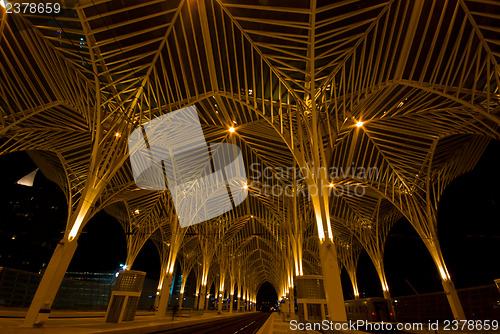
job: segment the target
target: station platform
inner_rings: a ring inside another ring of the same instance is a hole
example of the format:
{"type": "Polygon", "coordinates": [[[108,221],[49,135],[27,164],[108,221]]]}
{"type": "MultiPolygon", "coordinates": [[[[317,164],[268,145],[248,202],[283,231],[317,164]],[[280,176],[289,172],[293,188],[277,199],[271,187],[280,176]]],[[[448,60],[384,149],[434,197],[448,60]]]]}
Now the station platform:
{"type": "MultiPolygon", "coordinates": [[[[283,315],[278,313],[273,313],[256,334],[280,334],[297,333],[318,334],[322,334],[321,332],[312,330],[297,330],[299,329],[291,330],[290,319],[284,320],[283,315]]],[[[362,334],[366,332],[364,332],[353,330],[346,331],[332,331],[327,333],[337,333],[362,334]]],[[[295,316],[294,319],[298,320],[298,317],[295,316]]]]}
{"type": "MultiPolygon", "coordinates": [[[[281,314],[273,313],[256,334],[281,334],[296,333],[319,334],[353,334],[376,333],[384,334],[385,333],[420,334],[446,334],[452,332],[455,334],[466,334],[475,333],[479,334],[482,333],[486,334],[493,333],[500,333],[500,331],[495,331],[477,330],[473,331],[463,330],[459,330],[451,331],[441,326],[437,329],[430,329],[425,326],[418,330],[395,330],[391,331],[381,330],[377,331],[343,330],[323,330],[322,332],[311,330],[291,330],[290,319],[284,320],[281,314]]],[[[298,316],[292,319],[298,320],[298,316]]]]}
{"type": "Polygon", "coordinates": [[[89,312],[64,310],[58,311],[53,311],[44,326],[35,328],[22,326],[27,309],[0,309],[0,333],[5,334],[29,334],[33,333],[42,334],[84,334],[97,333],[136,334],[151,333],[179,328],[184,326],[200,324],[226,318],[233,318],[249,314],[253,312],[230,313],[224,312],[218,315],[216,311],[205,311],[201,316],[183,317],[181,310],[174,320],[169,316],[159,320],[154,320],[154,312],[144,311],[137,311],[134,322],[112,323],[105,323],[104,318],[105,312],[89,312]]]}
{"type": "MultiPolygon", "coordinates": [[[[229,313],[225,310],[220,314],[215,311],[205,311],[201,314],[189,313],[180,311],[174,319],[168,315],[163,319],[158,320],[154,319],[154,313],[149,311],[137,311],[134,322],[112,323],[104,323],[104,311],[88,311],[54,310],[48,320],[43,326],[35,328],[22,326],[27,309],[0,308],[0,334],[64,334],[68,333],[75,334],[105,333],[112,334],[144,334],[179,329],[183,327],[215,322],[222,319],[234,322],[239,317],[260,312],[238,312],[229,313]]],[[[274,312],[255,334],[274,334],[297,333],[320,334],[320,332],[312,330],[291,330],[290,319],[285,320],[282,314],[274,312]]],[[[400,333],[427,334],[444,334],[450,332],[441,328],[437,330],[424,329],[416,331],[404,331],[400,333]]],[[[323,333],[342,333],[357,334],[368,332],[353,330],[332,330],[323,333]]],[[[470,333],[469,331],[455,331],[454,333],[461,334],[470,333]]],[[[486,331],[475,331],[475,333],[486,333],[486,331]]]]}

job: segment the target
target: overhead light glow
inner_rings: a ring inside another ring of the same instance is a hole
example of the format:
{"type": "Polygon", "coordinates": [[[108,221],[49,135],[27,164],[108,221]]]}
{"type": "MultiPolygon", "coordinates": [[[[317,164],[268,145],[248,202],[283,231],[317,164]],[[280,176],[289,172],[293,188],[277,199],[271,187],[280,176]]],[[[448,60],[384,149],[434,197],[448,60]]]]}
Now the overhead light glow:
{"type": "Polygon", "coordinates": [[[229,132],[234,133],[235,131],[234,127],[232,125],[229,129],[229,132]]]}
{"type": "Polygon", "coordinates": [[[133,212],[136,214],[139,214],[140,213],[139,209],[137,209],[133,212]]]}
{"type": "Polygon", "coordinates": [[[329,185],[330,188],[333,188],[334,186],[333,182],[332,184],[331,182],[329,185]]]}
{"type": "Polygon", "coordinates": [[[363,126],[364,122],[360,121],[359,120],[356,124],[357,127],[359,127],[363,126]]]}
{"type": "Polygon", "coordinates": [[[0,0],[0,5],[4,8],[6,8],[6,2],[4,0],[0,0]]]}

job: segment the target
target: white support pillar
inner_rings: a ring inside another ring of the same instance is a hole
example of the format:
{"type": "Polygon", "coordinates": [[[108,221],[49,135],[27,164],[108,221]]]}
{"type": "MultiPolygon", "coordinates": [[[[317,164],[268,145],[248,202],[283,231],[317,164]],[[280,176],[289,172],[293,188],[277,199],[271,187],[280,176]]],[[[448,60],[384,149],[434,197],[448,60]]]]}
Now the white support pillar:
{"type": "Polygon", "coordinates": [[[205,303],[204,310],[208,310],[209,308],[210,297],[210,293],[208,293],[206,294],[205,303]]]}
{"type": "Polygon", "coordinates": [[[454,285],[451,279],[442,279],[442,284],[447,298],[451,309],[454,316],[455,320],[466,320],[466,317],[456,290],[454,285]]]}
{"type": "Polygon", "coordinates": [[[219,314],[222,312],[223,304],[224,295],[224,291],[222,291],[218,289],[216,289],[217,299],[218,304],[217,305],[217,310],[219,314]]]}
{"type": "Polygon", "coordinates": [[[206,285],[202,285],[200,291],[199,295],[199,299],[198,310],[199,310],[203,311],[205,307],[206,298],[207,292],[206,293],[207,288],[206,285]]]}
{"type": "Polygon", "coordinates": [[[183,304],[184,292],[181,292],[179,296],[179,301],[178,306],[179,304],[179,308],[181,308],[183,304]]]}
{"type": "Polygon", "coordinates": [[[37,290],[24,321],[23,326],[31,326],[43,324],[49,317],[51,307],[72,258],[77,247],[77,238],[73,239],[70,243],[66,237],[58,243],[47,268],[37,289],[37,290]]]}
{"type": "MultiPolygon", "coordinates": [[[[422,238],[440,274],[441,279],[443,287],[451,309],[455,320],[466,320],[466,316],[454,285],[450,276],[445,262],[442,253],[437,236],[434,235],[432,238],[428,238],[426,239],[422,238]]],[[[435,217],[431,218],[435,220],[435,217]]]]}
{"type": "Polygon", "coordinates": [[[285,314],[285,318],[286,320],[289,316],[289,303],[288,294],[285,294],[285,296],[283,306],[283,311],[285,314]]]}
{"type": "Polygon", "coordinates": [[[170,290],[172,285],[173,273],[167,273],[163,281],[162,287],[160,291],[159,298],[159,304],[155,316],[156,319],[160,319],[165,317],[167,308],[168,306],[168,302],[170,294],[170,290]]]}
{"type": "Polygon", "coordinates": [[[340,274],[335,246],[329,238],[327,238],[319,244],[319,249],[325,292],[330,320],[335,321],[347,321],[347,318],[344,304],[343,293],[341,283],[340,274]]]}
{"type": "Polygon", "coordinates": [[[237,300],[237,312],[241,312],[241,289],[239,285],[238,284],[237,300]]]}
{"type": "Polygon", "coordinates": [[[234,292],[231,292],[230,295],[230,301],[228,303],[229,314],[230,313],[234,312],[233,311],[233,307],[234,299],[233,301],[234,296],[234,292]]]}
{"type": "Polygon", "coordinates": [[[199,294],[199,293],[200,292],[196,293],[195,297],[194,306],[193,308],[197,310],[198,310],[199,294]]]}

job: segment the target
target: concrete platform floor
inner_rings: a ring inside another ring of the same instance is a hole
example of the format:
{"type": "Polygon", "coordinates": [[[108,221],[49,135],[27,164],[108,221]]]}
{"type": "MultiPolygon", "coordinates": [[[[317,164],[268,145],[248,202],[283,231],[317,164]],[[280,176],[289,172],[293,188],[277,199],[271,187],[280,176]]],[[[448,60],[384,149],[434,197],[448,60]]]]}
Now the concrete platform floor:
{"type": "MultiPolygon", "coordinates": [[[[138,311],[133,322],[126,322],[118,324],[104,322],[104,312],[65,311],[53,311],[50,317],[44,326],[35,328],[22,326],[26,309],[0,309],[0,334],[26,334],[30,333],[45,334],[68,334],[108,333],[141,334],[177,328],[189,325],[202,323],[226,317],[237,317],[248,313],[235,313],[230,314],[226,311],[218,315],[216,311],[205,311],[202,316],[185,317],[177,316],[174,321],[170,315],[160,320],[155,320],[153,316],[154,312],[142,311],[138,311]]],[[[179,315],[183,315],[180,310],[179,315]]]]}

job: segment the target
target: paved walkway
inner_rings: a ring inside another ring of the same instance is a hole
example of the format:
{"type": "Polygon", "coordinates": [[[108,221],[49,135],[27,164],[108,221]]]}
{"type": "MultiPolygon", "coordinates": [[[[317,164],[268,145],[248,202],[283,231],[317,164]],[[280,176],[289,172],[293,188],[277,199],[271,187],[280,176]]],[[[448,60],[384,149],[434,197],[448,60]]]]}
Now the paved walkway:
{"type": "Polygon", "coordinates": [[[248,313],[235,313],[230,314],[226,312],[218,314],[214,311],[207,311],[201,316],[186,318],[178,317],[174,320],[168,316],[162,320],[154,320],[152,312],[142,311],[138,311],[134,321],[117,324],[104,322],[104,312],[53,311],[50,317],[43,327],[36,328],[30,327],[22,327],[23,322],[26,309],[0,309],[0,334],[29,334],[33,333],[42,334],[66,334],[113,333],[128,334],[137,333],[142,334],[182,327],[188,325],[201,323],[226,317],[231,317],[243,315],[248,313]]]}
{"type": "Polygon", "coordinates": [[[274,312],[272,314],[266,322],[260,329],[256,334],[276,334],[297,333],[320,334],[320,332],[312,331],[310,330],[308,331],[292,330],[290,324],[290,319],[284,320],[283,314],[278,313],[274,312]]]}
{"type": "MultiPolygon", "coordinates": [[[[290,323],[291,318],[284,321],[283,314],[273,313],[256,334],[279,334],[298,333],[317,334],[321,334],[320,332],[312,330],[292,330],[295,326],[290,323]]],[[[450,333],[457,334],[464,334],[477,333],[479,334],[500,333],[500,331],[486,331],[482,330],[472,331],[446,331],[442,327],[438,330],[432,330],[425,328],[417,330],[407,330],[403,333],[424,334],[446,334],[450,333]]],[[[367,332],[352,330],[329,330],[322,333],[334,334],[358,334],[369,333],[367,332]]],[[[386,331],[379,330],[381,331],[372,331],[372,333],[386,333],[386,331]]],[[[293,318],[298,321],[298,317],[293,318]]]]}
{"type": "MultiPolygon", "coordinates": [[[[321,334],[321,332],[312,330],[292,330],[292,328],[296,328],[296,326],[291,324],[290,319],[284,320],[283,314],[273,313],[271,316],[256,334],[279,334],[298,333],[317,334],[321,334]]],[[[336,330],[324,332],[327,333],[337,333],[362,334],[366,332],[350,330],[351,331],[337,331],[336,330]]],[[[292,319],[299,321],[297,315],[292,319]]]]}

